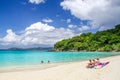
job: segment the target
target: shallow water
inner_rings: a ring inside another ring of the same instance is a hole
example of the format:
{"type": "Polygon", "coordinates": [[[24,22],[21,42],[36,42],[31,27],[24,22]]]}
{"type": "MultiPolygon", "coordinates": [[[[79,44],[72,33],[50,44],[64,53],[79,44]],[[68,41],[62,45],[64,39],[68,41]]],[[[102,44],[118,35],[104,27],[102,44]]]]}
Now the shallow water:
{"type": "Polygon", "coordinates": [[[120,53],[114,52],[51,52],[35,51],[21,51],[17,50],[19,51],[15,50],[17,51],[8,50],[4,50],[2,51],[1,49],[0,54],[0,67],[9,67],[20,66],[35,65],[39,65],[42,59],[44,62],[44,64],[48,64],[48,60],[51,62],[49,63],[54,63],[69,62],[76,61],[85,60],[97,58],[107,57],[112,56],[119,55],[120,53]]]}

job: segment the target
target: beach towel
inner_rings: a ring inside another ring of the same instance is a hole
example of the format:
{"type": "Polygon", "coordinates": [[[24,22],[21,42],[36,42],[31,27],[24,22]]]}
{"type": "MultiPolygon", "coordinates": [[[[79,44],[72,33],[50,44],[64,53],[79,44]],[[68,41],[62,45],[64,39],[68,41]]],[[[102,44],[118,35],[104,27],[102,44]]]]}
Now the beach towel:
{"type": "Polygon", "coordinates": [[[109,62],[105,62],[103,63],[99,63],[93,68],[98,69],[102,68],[108,64],[109,64],[109,62]]]}

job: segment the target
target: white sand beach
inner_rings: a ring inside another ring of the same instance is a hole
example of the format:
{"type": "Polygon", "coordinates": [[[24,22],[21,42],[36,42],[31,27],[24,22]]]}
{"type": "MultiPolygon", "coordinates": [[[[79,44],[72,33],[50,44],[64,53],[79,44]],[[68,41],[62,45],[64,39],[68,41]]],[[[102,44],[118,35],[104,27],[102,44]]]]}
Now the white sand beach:
{"type": "Polygon", "coordinates": [[[61,64],[54,66],[52,66],[48,68],[44,68],[34,67],[34,69],[24,70],[25,69],[27,68],[23,68],[23,70],[18,70],[15,69],[9,70],[6,72],[0,72],[0,80],[120,80],[120,56],[112,56],[114,57],[110,57],[102,59],[101,58],[101,62],[104,62],[109,61],[110,63],[104,67],[100,69],[88,69],[86,68],[86,64],[88,63],[87,61],[79,62],[74,62],[61,64]]]}

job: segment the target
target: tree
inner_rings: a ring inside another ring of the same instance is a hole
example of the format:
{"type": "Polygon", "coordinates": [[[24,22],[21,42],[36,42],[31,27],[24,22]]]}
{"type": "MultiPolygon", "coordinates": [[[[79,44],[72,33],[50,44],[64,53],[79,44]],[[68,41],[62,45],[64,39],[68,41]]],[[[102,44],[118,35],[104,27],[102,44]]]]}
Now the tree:
{"type": "Polygon", "coordinates": [[[120,51],[120,24],[118,25],[116,25],[114,29],[111,29],[103,31],[99,31],[94,34],[92,33],[84,33],[79,36],[76,36],[72,38],[63,40],[58,42],[54,45],[54,48],[59,50],[62,51],[70,51],[74,50],[73,51],[75,50],[80,51],[84,50],[89,51],[98,51],[96,50],[101,51],[110,51],[114,50],[116,51],[120,51]]]}

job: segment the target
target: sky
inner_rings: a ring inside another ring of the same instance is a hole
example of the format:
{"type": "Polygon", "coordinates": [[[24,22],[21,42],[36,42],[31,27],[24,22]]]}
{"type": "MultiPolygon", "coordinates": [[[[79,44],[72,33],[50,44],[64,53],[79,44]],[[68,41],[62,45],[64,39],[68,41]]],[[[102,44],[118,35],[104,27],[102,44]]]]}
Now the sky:
{"type": "Polygon", "coordinates": [[[21,48],[38,47],[53,47],[55,43],[61,40],[71,38],[71,37],[79,35],[83,33],[90,32],[95,33],[95,32],[104,30],[114,28],[114,26],[120,23],[120,1],[118,0],[0,0],[0,48],[6,48],[17,47],[21,48]]]}

